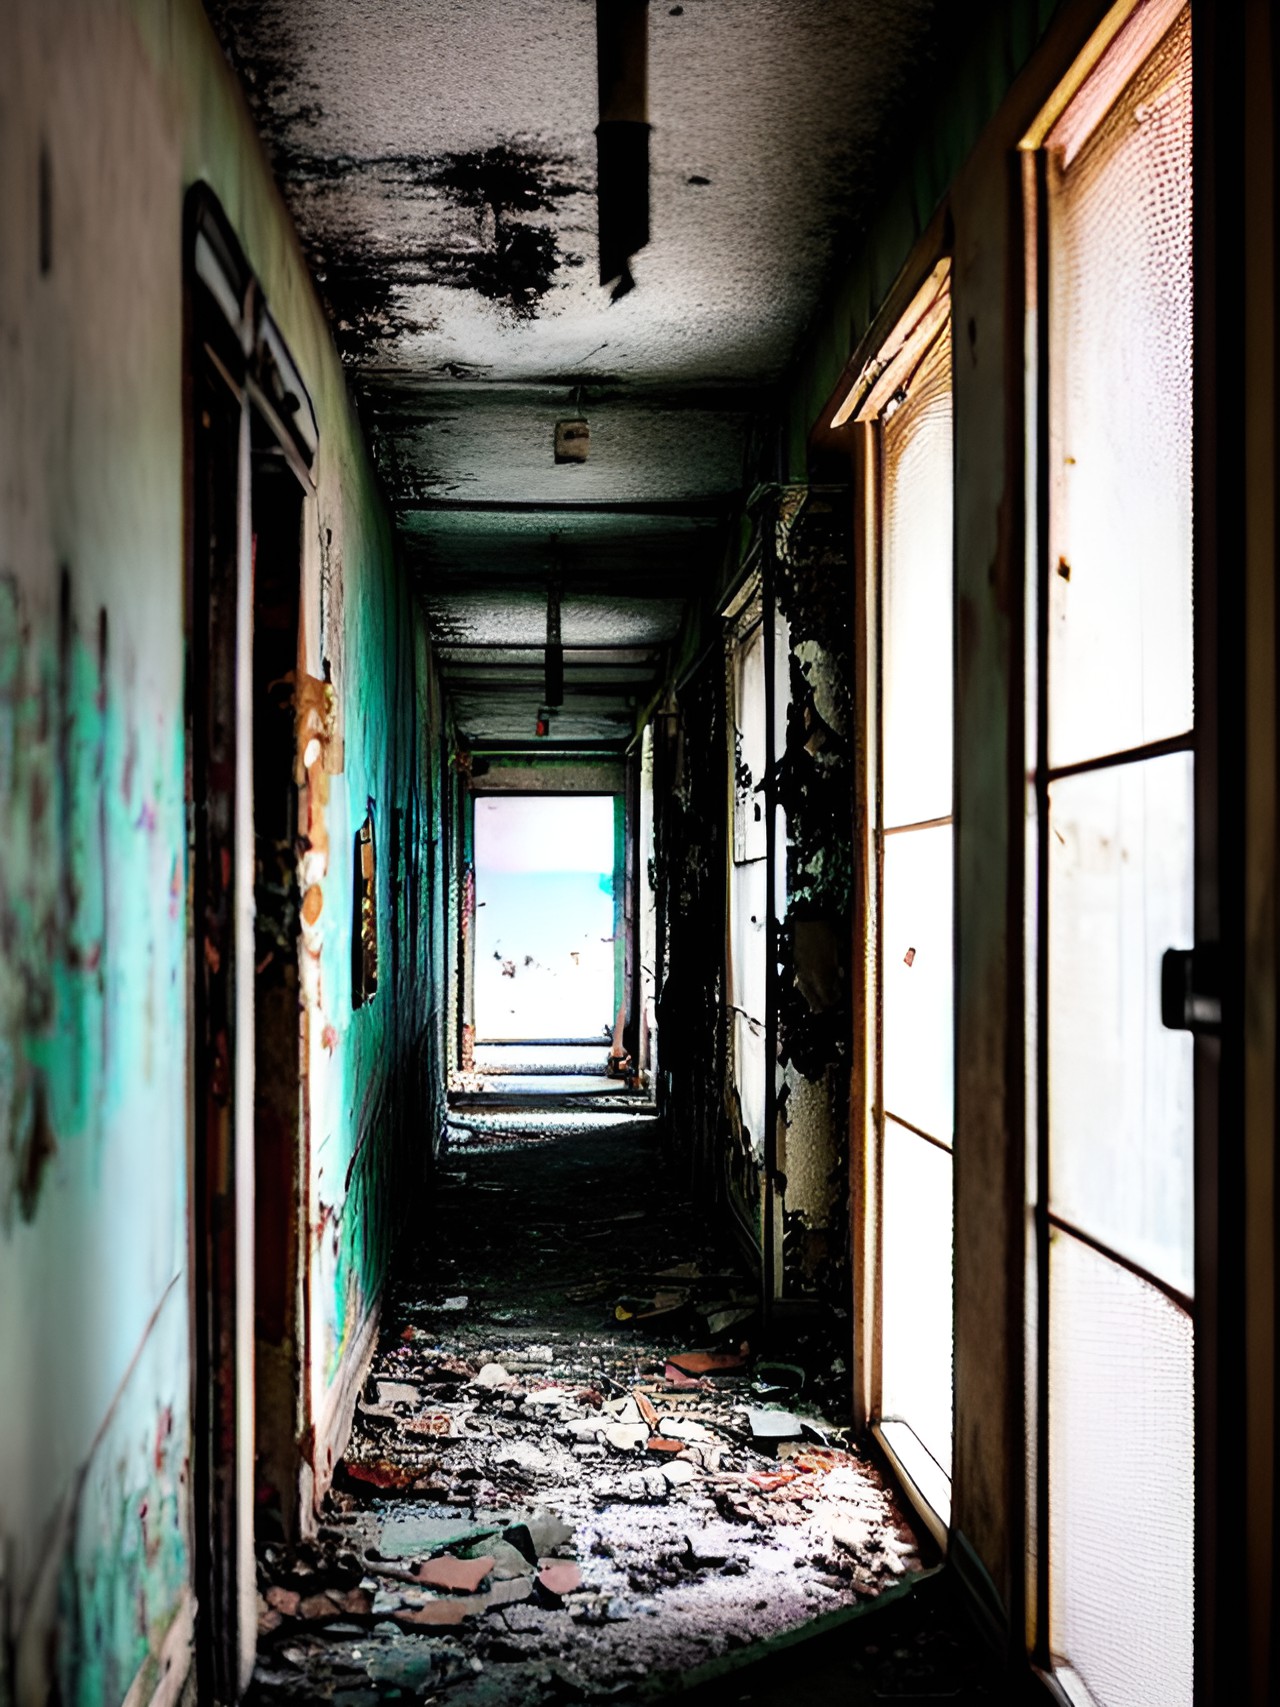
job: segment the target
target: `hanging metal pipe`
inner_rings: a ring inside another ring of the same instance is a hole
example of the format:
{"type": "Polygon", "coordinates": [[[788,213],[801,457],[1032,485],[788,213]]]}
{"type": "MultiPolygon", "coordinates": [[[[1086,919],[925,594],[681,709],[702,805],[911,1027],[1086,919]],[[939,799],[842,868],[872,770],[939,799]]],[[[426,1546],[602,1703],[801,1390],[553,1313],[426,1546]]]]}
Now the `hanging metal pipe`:
{"type": "Polygon", "coordinates": [[[612,299],[617,300],[635,287],[630,268],[631,258],[649,242],[649,132],[647,97],[648,0],[597,0],[597,43],[599,100],[597,192],[600,284],[614,284],[612,299]]]}

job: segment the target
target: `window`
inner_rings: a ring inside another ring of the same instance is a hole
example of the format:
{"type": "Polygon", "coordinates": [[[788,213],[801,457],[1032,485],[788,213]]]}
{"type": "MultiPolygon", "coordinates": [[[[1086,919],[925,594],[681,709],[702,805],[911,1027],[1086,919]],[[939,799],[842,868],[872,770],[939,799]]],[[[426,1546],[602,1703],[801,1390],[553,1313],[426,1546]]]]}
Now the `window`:
{"type": "Polygon", "coordinates": [[[1036,711],[1035,812],[1038,840],[1038,1140],[1034,1186],[1037,1274],[1037,1646],[1071,1700],[1103,1707],[1176,1707],[1193,1699],[1193,1038],[1161,1026],[1160,977],[1163,951],[1191,945],[1193,931],[1191,25],[1189,10],[1153,3],[1138,9],[1037,145],[1034,211],[1042,237],[1034,297],[1047,308],[1039,333],[1048,433],[1041,447],[1048,498],[1032,578],[1044,692],[1036,711]]]}
{"type": "Polygon", "coordinates": [[[839,420],[853,416],[866,424],[868,540],[865,615],[870,735],[868,859],[875,878],[869,905],[868,1072],[868,1216],[860,1314],[873,1342],[865,1391],[868,1414],[917,1503],[940,1537],[949,1523],[952,1443],[953,1099],[953,472],[951,348],[946,266],[941,264],[855,388],[839,420]]]}

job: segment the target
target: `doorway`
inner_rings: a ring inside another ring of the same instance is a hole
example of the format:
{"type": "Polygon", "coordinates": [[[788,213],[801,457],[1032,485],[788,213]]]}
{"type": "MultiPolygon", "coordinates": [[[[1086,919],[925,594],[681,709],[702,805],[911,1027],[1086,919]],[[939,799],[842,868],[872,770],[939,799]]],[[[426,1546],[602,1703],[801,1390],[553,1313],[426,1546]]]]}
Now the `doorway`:
{"type": "Polygon", "coordinates": [[[192,1267],[195,1362],[193,1480],[198,1667],[201,1699],[236,1700],[251,1674],[256,1638],[255,1512],[264,1464],[282,1528],[298,1525],[300,1419],[306,1406],[305,1336],[299,1329],[300,1218],[305,1206],[299,984],[297,699],[300,671],[302,520],[316,441],[305,394],[232,235],[210,195],[199,187],[188,202],[187,278],[190,463],[188,740],[192,943],[192,1267]],[[288,397],[297,427],[286,427],[275,400],[288,397]]]}
{"type": "Polygon", "coordinates": [[[498,1073],[509,1092],[536,1091],[549,1076],[557,1093],[617,1088],[608,1076],[626,993],[625,804],[622,794],[478,794],[474,799],[475,944],[474,959],[475,1068],[483,1074],[498,1073]]]}

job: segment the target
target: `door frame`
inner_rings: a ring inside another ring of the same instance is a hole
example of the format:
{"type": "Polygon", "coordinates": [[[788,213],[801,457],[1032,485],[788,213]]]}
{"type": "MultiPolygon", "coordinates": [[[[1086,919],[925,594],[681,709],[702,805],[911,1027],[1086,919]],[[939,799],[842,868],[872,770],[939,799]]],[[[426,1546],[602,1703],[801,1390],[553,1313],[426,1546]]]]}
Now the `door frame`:
{"type": "MultiPolygon", "coordinates": [[[[1029,665],[1026,684],[1028,842],[1035,883],[1029,898],[1026,979],[1035,1019],[1028,1027],[1028,1195],[1031,1277],[1028,1289],[1028,1466],[1030,1486],[1028,1593],[1035,1639],[1029,1658],[1053,1700],[1068,1702],[1050,1651],[1049,1245],[1054,1222],[1045,1188],[1049,1159],[1048,1054],[1048,763],[1047,740],[1049,612],[1043,589],[1050,562],[1050,385],[1048,315],[1048,202],[1043,141],[1134,15],[1147,9],[1158,23],[1120,75],[1117,93],[1174,25],[1182,7],[1170,0],[1126,0],[1110,8],[1061,74],[1024,140],[1021,175],[1032,361],[1025,414],[1029,479],[1026,608],[1029,665]]],[[[1225,964],[1221,1020],[1193,1037],[1193,1182],[1194,1292],[1186,1306],[1193,1332],[1194,1515],[1193,1520],[1194,1626],[1193,1693],[1197,1704],[1236,1699],[1221,1687],[1233,1645],[1244,1640],[1237,1604],[1238,1548],[1224,1560],[1218,1520],[1222,1496],[1244,1494],[1238,1467],[1224,1463],[1223,1418],[1243,1414],[1242,1285],[1237,1260],[1224,1261],[1242,1221],[1243,1192],[1238,1166],[1220,1147],[1224,1105],[1235,1076],[1222,1073],[1223,1057],[1243,1030],[1243,1016],[1230,1017],[1225,964]],[[1233,1628],[1224,1636],[1220,1614],[1225,1610],[1233,1628]]],[[[1223,717],[1221,651],[1219,578],[1223,404],[1217,392],[1215,349],[1221,337],[1216,304],[1219,257],[1213,208],[1214,132],[1223,107],[1212,98],[1219,21],[1209,0],[1192,1],[1193,490],[1192,559],[1194,718],[1190,735],[1152,746],[1194,755],[1194,946],[1226,950],[1233,937],[1220,884],[1224,833],[1229,834],[1221,789],[1224,729],[1230,724],[1242,740],[1243,718],[1223,717]]],[[[1107,1248],[1103,1254],[1178,1302],[1177,1292],[1107,1248]]],[[[1232,1440],[1225,1455],[1239,1456],[1232,1440]]]]}
{"type": "MultiPolygon", "coordinates": [[[[187,654],[188,988],[191,993],[188,1140],[191,1264],[193,1574],[197,1598],[196,1665],[200,1699],[236,1701],[249,1681],[256,1655],[257,1601],[255,1558],[254,942],[252,432],[255,423],[273,439],[309,498],[318,439],[315,411],[218,199],[203,182],[189,190],[184,209],[183,278],[187,654]],[[236,438],[235,458],[212,468],[196,413],[203,397],[223,412],[223,427],[236,438]],[[234,539],[212,564],[210,496],[234,526],[234,539]]],[[[299,1069],[305,1066],[305,1020],[299,1021],[299,1069]]],[[[304,1358],[298,1404],[310,1405],[304,1358]]]]}
{"type": "Polygon", "coordinates": [[[532,1045],[595,1043],[596,1039],[567,1038],[503,1040],[484,1037],[478,1033],[475,1006],[475,969],[478,892],[478,869],[475,850],[475,809],[478,798],[506,799],[607,798],[614,802],[613,916],[615,933],[613,1011],[615,1016],[620,1003],[625,1005],[624,1029],[629,1034],[635,1025],[634,995],[638,955],[633,940],[637,915],[634,893],[637,875],[633,848],[637,819],[632,772],[634,767],[628,760],[622,782],[617,789],[515,788],[489,788],[473,781],[466,791],[462,816],[467,854],[464,868],[469,878],[460,896],[464,950],[462,973],[464,1000],[459,1009],[460,1044],[464,1050],[488,1043],[522,1042],[532,1045]]]}

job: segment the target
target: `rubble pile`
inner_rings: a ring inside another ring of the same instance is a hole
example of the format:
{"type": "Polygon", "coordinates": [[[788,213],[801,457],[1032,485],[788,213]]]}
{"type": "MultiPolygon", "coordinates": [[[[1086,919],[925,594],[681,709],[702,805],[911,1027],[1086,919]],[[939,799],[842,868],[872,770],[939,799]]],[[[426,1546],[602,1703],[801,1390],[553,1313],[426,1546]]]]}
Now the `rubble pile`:
{"type": "MultiPolygon", "coordinates": [[[[495,1216],[494,1198],[506,1191],[500,1159],[488,1173],[448,1182],[471,1189],[456,1230],[470,1254],[461,1266],[437,1259],[433,1287],[410,1284],[399,1292],[315,1543],[260,1548],[260,1656],[254,1700],[372,1702],[400,1698],[514,1703],[660,1694],[666,1680],[837,1609],[853,1607],[921,1570],[916,1541],[874,1465],[815,1405],[816,1384],[800,1360],[770,1361],[752,1352],[756,1302],[739,1275],[704,1251],[672,1262],[672,1238],[690,1231],[655,1214],[661,1204],[599,1204],[590,1218],[559,1198],[575,1261],[529,1257],[532,1206],[512,1169],[515,1201],[495,1216]],[[522,1246],[539,1286],[472,1259],[509,1233],[519,1205],[522,1246]]],[[[542,1150],[538,1191],[553,1189],[555,1168],[542,1150]]]]}

